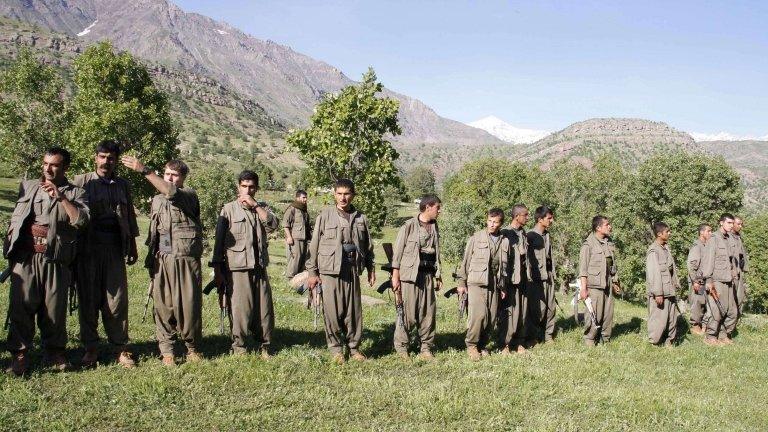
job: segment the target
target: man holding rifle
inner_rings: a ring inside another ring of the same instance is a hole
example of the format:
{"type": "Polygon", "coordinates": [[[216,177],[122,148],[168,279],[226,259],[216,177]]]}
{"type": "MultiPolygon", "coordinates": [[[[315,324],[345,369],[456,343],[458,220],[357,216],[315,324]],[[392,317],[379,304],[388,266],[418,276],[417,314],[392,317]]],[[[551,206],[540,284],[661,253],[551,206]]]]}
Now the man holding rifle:
{"type": "Polygon", "coordinates": [[[244,170],[237,179],[238,195],[237,199],[224,205],[221,211],[217,224],[215,243],[211,264],[214,269],[214,281],[224,297],[219,301],[230,301],[232,318],[232,350],[234,354],[243,354],[247,353],[246,342],[250,335],[254,336],[260,346],[261,358],[270,359],[271,336],[274,326],[274,312],[271,289],[267,272],[269,261],[267,235],[278,228],[278,221],[266,204],[255,201],[255,195],[258,189],[258,176],[254,171],[244,170]]]}
{"type": "Polygon", "coordinates": [[[436,221],[441,211],[441,200],[435,195],[426,195],[421,198],[419,206],[420,213],[415,217],[407,221],[399,230],[392,257],[392,289],[402,301],[405,319],[396,322],[394,334],[394,348],[401,357],[408,358],[409,333],[416,327],[420,348],[419,357],[425,360],[434,360],[433,351],[436,327],[436,308],[435,291],[441,290],[442,284],[440,273],[440,246],[438,225],[436,221]]]}
{"type": "Polygon", "coordinates": [[[731,237],[735,217],[729,213],[724,213],[719,220],[719,229],[713,234],[706,247],[706,253],[702,260],[701,267],[701,273],[704,280],[707,294],[706,303],[706,313],[703,321],[706,323],[706,334],[705,343],[714,346],[733,343],[729,335],[735,330],[738,314],[738,305],[736,301],[736,288],[735,283],[738,282],[738,255],[734,256],[731,237]]]}

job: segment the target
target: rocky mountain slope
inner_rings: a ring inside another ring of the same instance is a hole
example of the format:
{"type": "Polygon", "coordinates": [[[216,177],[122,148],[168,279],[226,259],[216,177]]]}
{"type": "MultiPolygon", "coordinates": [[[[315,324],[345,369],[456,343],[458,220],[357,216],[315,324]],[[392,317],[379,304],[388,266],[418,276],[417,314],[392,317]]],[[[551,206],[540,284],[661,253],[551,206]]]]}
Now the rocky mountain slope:
{"type": "Polygon", "coordinates": [[[742,141],[709,141],[699,142],[703,149],[709,153],[723,156],[741,175],[746,189],[745,203],[747,207],[764,209],[768,207],[768,141],[754,140],[746,140],[742,141]]]}
{"type": "Polygon", "coordinates": [[[494,116],[489,116],[467,124],[470,126],[484,130],[494,136],[506,142],[514,144],[529,144],[537,141],[549,135],[547,131],[522,128],[516,127],[494,116]]]}

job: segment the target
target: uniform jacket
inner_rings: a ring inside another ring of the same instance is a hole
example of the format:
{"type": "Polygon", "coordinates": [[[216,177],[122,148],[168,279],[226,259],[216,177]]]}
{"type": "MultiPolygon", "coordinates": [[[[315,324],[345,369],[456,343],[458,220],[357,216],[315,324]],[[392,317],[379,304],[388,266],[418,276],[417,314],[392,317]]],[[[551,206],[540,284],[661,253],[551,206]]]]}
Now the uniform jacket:
{"type": "Polygon", "coordinates": [[[150,225],[148,236],[146,243],[149,247],[145,266],[150,269],[154,269],[154,259],[158,249],[158,243],[160,235],[160,229],[166,229],[170,226],[170,233],[172,248],[172,255],[178,257],[186,257],[201,258],[203,250],[199,202],[196,192],[189,188],[178,188],[171,183],[168,195],[159,194],[154,196],[151,204],[150,225]]]}
{"type": "Polygon", "coordinates": [[[607,237],[604,243],[597,239],[595,233],[591,233],[585,240],[582,245],[580,252],[579,263],[579,278],[586,277],[588,288],[601,289],[610,289],[612,284],[618,281],[618,275],[610,275],[608,267],[608,257],[612,258],[615,265],[615,247],[612,241],[607,237]]]}
{"type": "MultiPolygon", "coordinates": [[[[499,269],[496,275],[492,275],[490,271],[492,258],[491,253],[491,240],[486,229],[483,229],[472,235],[468,240],[463,257],[463,259],[457,273],[459,286],[465,286],[469,285],[487,287],[491,285],[491,276],[499,280],[504,284],[509,277],[510,263],[509,258],[512,247],[508,236],[501,234],[499,240],[501,243],[499,252],[500,256],[499,269]]],[[[496,289],[501,289],[503,286],[496,286],[496,289]]]]}
{"type": "Polygon", "coordinates": [[[308,240],[311,238],[311,228],[307,211],[299,209],[292,205],[290,205],[286,210],[283,216],[282,223],[284,228],[290,229],[292,239],[299,241],[308,240]]]}
{"type": "Polygon", "coordinates": [[[554,281],[555,277],[555,268],[552,256],[551,237],[548,232],[539,232],[536,226],[535,228],[527,233],[528,255],[528,261],[530,266],[531,280],[536,281],[554,281]]]}
{"type": "Polygon", "coordinates": [[[729,236],[718,230],[712,234],[705,249],[707,253],[702,261],[701,270],[703,276],[707,282],[715,281],[723,283],[731,283],[738,270],[736,268],[738,258],[733,256],[733,248],[729,236]]]}
{"type": "MultiPolygon", "coordinates": [[[[420,262],[420,244],[419,233],[420,223],[417,216],[407,221],[399,230],[397,238],[393,251],[392,267],[400,270],[400,280],[410,282],[415,282],[418,274],[418,270],[420,262]]],[[[441,259],[440,250],[439,229],[436,221],[431,225],[434,227],[435,235],[434,240],[436,255],[437,269],[435,274],[440,276],[440,263],[441,259]]]]}
{"type": "Polygon", "coordinates": [[[657,296],[672,297],[676,296],[676,291],[679,287],[678,275],[676,266],[668,245],[663,246],[654,241],[649,247],[646,256],[646,278],[647,292],[648,296],[657,296]]]}
{"type": "MultiPolygon", "coordinates": [[[[87,226],[89,219],[89,212],[84,190],[66,181],[58,189],[78,210],[78,216],[75,221],[71,221],[60,201],[52,205],[49,212],[50,224],[48,228],[46,258],[50,261],[68,265],[72,263],[76,256],[78,232],[87,226]]],[[[24,238],[23,231],[27,229],[28,219],[32,214],[33,203],[37,194],[47,194],[40,186],[40,180],[29,180],[21,183],[19,189],[19,196],[14,209],[4,243],[3,253],[5,257],[12,261],[19,262],[26,258],[23,254],[33,252],[25,249],[19,240],[24,238]]]]}
{"type": "Polygon", "coordinates": [[[691,285],[694,281],[703,277],[701,266],[702,260],[706,254],[706,245],[699,239],[697,239],[692,246],[689,251],[687,259],[688,280],[691,285]]]}
{"type": "MultiPolygon", "coordinates": [[[[330,275],[339,275],[341,271],[342,257],[342,246],[341,229],[338,211],[334,205],[323,209],[317,217],[314,225],[313,234],[309,247],[309,255],[306,266],[309,276],[315,276],[319,274],[330,275]]],[[[370,272],[374,272],[374,255],[373,244],[367,219],[363,214],[352,208],[350,222],[353,242],[357,248],[357,259],[356,266],[361,274],[364,267],[370,272]]]]}
{"type": "Polygon", "coordinates": [[[525,269],[525,274],[526,280],[531,280],[531,267],[528,262],[528,239],[525,231],[522,227],[517,231],[510,226],[509,228],[502,230],[503,235],[509,239],[510,262],[509,266],[510,278],[510,282],[515,285],[523,282],[523,269],[525,269]]]}
{"type": "Polygon", "coordinates": [[[267,235],[278,228],[278,220],[271,211],[267,210],[267,219],[262,221],[256,213],[244,207],[236,200],[224,205],[220,213],[219,223],[225,223],[228,228],[222,239],[218,235],[215,240],[214,253],[211,263],[216,264],[225,263],[230,271],[255,269],[256,268],[266,269],[269,262],[267,235]],[[258,257],[255,255],[258,250],[258,257]]]}

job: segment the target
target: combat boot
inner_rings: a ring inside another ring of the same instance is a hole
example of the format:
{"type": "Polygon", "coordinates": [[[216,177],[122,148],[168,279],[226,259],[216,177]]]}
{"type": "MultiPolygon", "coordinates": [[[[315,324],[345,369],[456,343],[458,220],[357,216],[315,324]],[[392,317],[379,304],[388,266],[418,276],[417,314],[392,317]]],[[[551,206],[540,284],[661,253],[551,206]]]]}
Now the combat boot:
{"type": "Polygon", "coordinates": [[[509,346],[504,346],[504,348],[500,351],[500,355],[505,356],[509,356],[512,354],[510,350],[509,346]]]}
{"type": "Polygon", "coordinates": [[[163,354],[161,360],[162,364],[165,366],[176,366],[175,359],[173,355],[169,354],[163,354]]]}
{"type": "Polygon", "coordinates": [[[517,346],[516,351],[517,354],[528,354],[529,352],[522,344],[517,346]]]}
{"type": "Polygon", "coordinates": [[[421,360],[430,361],[434,360],[435,358],[433,354],[430,350],[424,350],[418,356],[421,360]]]}
{"type": "Polygon", "coordinates": [[[701,336],[705,333],[701,326],[702,325],[692,325],[690,328],[690,332],[695,335],[701,336]]]}
{"type": "Polygon", "coordinates": [[[471,361],[478,361],[481,359],[481,355],[477,348],[478,347],[472,346],[468,347],[467,348],[467,353],[471,361]]]}
{"type": "Polygon", "coordinates": [[[272,357],[272,355],[267,348],[262,348],[260,351],[260,356],[262,360],[270,360],[272,357]]]}
{"type": "Polygon", "coordinates": [[[704,340],[704,343],[710,346],[720,346],[722,345],[718,339],[716,338],[707,336],[704,340]]]}
{"type": "Polygon", "coordinates": [[[198,362],[202,360],[203,360],[203,356],[199,352],[194,349],[188,348],[186,357],[186,361],[189,362],[198,362]]]}
{"type": "Polygon", "coordinates": [[[57,350],[55,351],[51,351],[47,353],[45,361],[48,366],[52,369],[56,371],[63,372],[67,371],[71,369],[71,365],[66,358],[63,352],[57,350]]]}
{"type": "Polygon", "coordinates": [[[126,350],[123,350],[117,354],[117,363],[123,367],[127,369],[131,369],[131,368],[135,367],[135,362],[132,357],[132,353],[126,350]]]}
{"type": "Polygon", "coordinates": [[[28,365],[28,358],[26,355],[26,351],[20,351],[12,354],[12,361],[10,366],[6,370],[7,373],[12,374],[16,376],[20,376],[24,375],[27,371],[28,365]]]}
{"type": "Polygon", "coordinates": [[[367,360],[367,358],[365,355],[358,351],[356,351],[352,353],[351,352],[350,359],[360,362],[363,362],[367,360]]]}
{"type": "Polygon", "coordinates": [[[331,361],[336,364],[339,365],[343,365],[346,361],[343,353],[336,353],[338,354],[334,354],[331,361]]]}
{"type": "Polygon", "coordinates": [[[98,359],[98,350],[94,347],[86,348],[85,352],[81,360],[81,364],[83,368],[91,368],[96,366],[98,359]]]}

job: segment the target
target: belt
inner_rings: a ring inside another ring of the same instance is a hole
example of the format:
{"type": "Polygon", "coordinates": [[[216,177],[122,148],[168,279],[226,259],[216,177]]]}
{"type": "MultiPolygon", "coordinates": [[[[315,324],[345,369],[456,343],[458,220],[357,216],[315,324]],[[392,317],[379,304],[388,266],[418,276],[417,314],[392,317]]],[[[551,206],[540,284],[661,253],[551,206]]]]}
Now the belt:
{"type": "Polygon", "coordinates": [[[47,239],[49,226],[33,224],[30,226],[29,233],[32,238],[32,247],[35,253],[45,253],[47,249],[47,239]]]}

